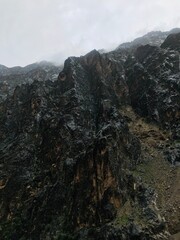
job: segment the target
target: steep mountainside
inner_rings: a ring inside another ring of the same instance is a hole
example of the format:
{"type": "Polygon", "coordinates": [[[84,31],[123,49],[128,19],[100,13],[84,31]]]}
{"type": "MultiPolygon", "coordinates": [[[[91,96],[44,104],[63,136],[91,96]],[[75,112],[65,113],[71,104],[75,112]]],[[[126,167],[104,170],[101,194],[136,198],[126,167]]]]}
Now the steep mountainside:
{"type": "Polygon", "coordinates": [[[59,69],[59,75],[57,80],[39,81],[36,74],[33,82],[16,87],[13,93],[0,103],[0,223],[0,235],[3,240],[10,239],[47,240],[51,239],[102,240],[156,240],[177,239],[180,229],[179,220],[180,188],[180,87],[179,54],[179,34],[171,34],[161,46],[142,45],[131,53],[127,50],[110,52],[101,54],[95,50],[82,57],[70,57],[65,62],[63,70],[59,69]]]}

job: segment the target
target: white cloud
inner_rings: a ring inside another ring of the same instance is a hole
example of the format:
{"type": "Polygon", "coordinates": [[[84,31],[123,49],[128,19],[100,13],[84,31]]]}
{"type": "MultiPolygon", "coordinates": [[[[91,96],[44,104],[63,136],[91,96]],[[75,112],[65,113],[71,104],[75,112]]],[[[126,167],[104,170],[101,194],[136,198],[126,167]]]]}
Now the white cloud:
{"type": "Polygon", "coordinates": [[[112,48],[122,42],[131,40],[134,38],[152,30],[169,30],[174,27],[180,27],[180,19],[179,14],[180,4],[180,0],[143,0],[75,0],[0,0],[0,63],[10,66],[17,65],[25,65],[41,59],[46,59],[54,55],[60,54],[60,60],[70,55],[80,55],[94,48],[112,48]]]}

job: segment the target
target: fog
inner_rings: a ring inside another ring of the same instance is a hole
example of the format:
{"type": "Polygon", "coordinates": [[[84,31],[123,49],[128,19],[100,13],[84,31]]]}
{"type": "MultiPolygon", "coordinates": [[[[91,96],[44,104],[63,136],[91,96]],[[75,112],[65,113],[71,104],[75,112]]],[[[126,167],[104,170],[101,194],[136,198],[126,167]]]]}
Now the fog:
{"type": "Polygon", "coordinates": [[[160,30],[164,31],[169,30],[175,27],[180,27],[180,0],[85,0],[0,0],[0,63],[9,66],[19,65],[23,66],[36,61],[45,60],[54,60],[61,62],[70,55],[74,55],[79,56],[93,49],[113,49],[122,42],[129,41],[146,33],[153,30],[160,30]]]}

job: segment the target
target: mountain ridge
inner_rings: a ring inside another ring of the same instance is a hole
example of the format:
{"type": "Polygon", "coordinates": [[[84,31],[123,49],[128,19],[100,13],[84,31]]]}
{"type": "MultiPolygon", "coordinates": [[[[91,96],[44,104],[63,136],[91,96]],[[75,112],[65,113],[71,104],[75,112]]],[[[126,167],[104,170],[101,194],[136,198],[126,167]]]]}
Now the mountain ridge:
{"type": "Polygon", "coordinates": [[[45,70],[46,70],[47,67],[53,66],[57,66],[57,67],[61,65],[55,64],[53,62],[45,61],[39,61],[41,62],[37,62],[30,64],[29,64],[23,67],[19,66],[9,67],[0,64],[0,76],[7,76],[13,74],[24,74],[28,72],[29,71],[34,70],[40,67],[45,70]]]}
{"type": "Polygon", "coordinates": [[[139,37],[130,42],[123,43],[119,45],[116,49],[116,50],[121,49],[128,48],[137,47],[141,45],[145,45],[148,44],[156,46],[160,46],[164,41],[167,37],[169,35],[174,33],[178,33],[180,32],[180,28],[174,28],[169,31],[161,32],[163,31],[152,31],[147,33],[141,37],[139,37]]]}

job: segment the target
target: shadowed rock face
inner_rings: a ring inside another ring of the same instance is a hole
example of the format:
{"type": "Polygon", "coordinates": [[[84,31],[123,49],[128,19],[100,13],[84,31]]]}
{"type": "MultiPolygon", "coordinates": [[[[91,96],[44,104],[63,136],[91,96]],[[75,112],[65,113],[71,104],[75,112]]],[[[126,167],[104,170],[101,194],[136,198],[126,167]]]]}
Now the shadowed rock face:
{"type": "MultiPolygon", "coordinates": [[[[140,142],[129,132],[127,124],[118,110],[117,106],[127,101],[126,84],[122,82],[122,94],[116,87],[119,68],[111,70],[108,58],[102,57],[95,51],[82,58],[69,58],[65,63],[64,71],[60,73],[57,82],[35,82],[30,86],[17,87],[12,98],[7,100],[2,106],[5,116],[6,125],[2,129],[4,141],[8,143],[10,160],[7,167],[4,186],[5,195],[3,200],[2,217],[6,218],[13,209],[9,209],[12,196],[21,191],[29,201],[30,209],[25,213],[25,217],[29,216],[32,220],[31,224],[37,224],[31,215],[39,205],[34,204],[34,197],[31,198],[32,184],[37,186],[38,196],[34,193],[40,205],[47,201],[41,217],[37,217],[36,221],[48,220],[46,213],[51,216],[54,212],[66,216],[66,224],[75,229],[95,225],[111,220],[115,217],[117,209],[123,203],[127,196],[125,185],[126,177],[125,169],[135,165],[140,154],[140,142]],[[54,191],[55,196],[48,197],[45,201],[45,194],[49,195],[49,191],[54,191]],[[22,160],[21,168],[16,168],[22,160]],[[49,214],[47,209],[48,205],[51,205],[49,214]],[[112,70],[115,75],[112,79],[112,70]],[[54,201],[55,207],[51,208],[54,201]],[[13,157],[15,152],[19,153],[13,157]]],[[[2,156],[5,160],[7,144],[2,150],[2,156]]],[[[36,234],[40,234],[40,230],[37,225],[36,234]]]]}
{"type": "Polygon", "coordinates": [[[171,34],[169,35],[161,46],[163,48],[167,48],[178,51],[180,52],[180,33],[176,33],[178,34],[171,34]]]}
{"type": "Polygon", "coordinates": [[[144,161],[142,153],[140,140],[129,130],[128,122],[133,121],[123,113],[131,105],[136,112],[155,121],[159,124],[168,128],[173,125],[173,136],[178,137],[178,113],[179,90],[170,87],[174,84],[178,84],[177,52],[170,50],[166,51],[157,47],[146,46],[138,48],[134,56],[129,56],[124,52],[113,52],[101,55],[95,50],[80,58],[72,57],[67,59],[56,81],[35,81],[30,85],[26,84],[16,88],[12,96],[8,97],[0,106],[1,111],[0,122],[0,153],[1,229],[1,235],[5,239],[134,239],[168,239],[169,234],[165,222],[161,217],[156,206],[156,194],[154,190],[145,185],[141,179],[132,174],[140,162],[144,161]],[[167,98],[172,97],[173,116],[167,111],[170,103],[167,98]],[[124,218],[123,209],[128,212],[128,217],[124,218]],[[169,61],[166,66],[166,60],[169,56],[169,61]],[[164,100],[166,105],[161,106],[164,100]]]}
{"type": "Polygon", "coordinates": [[[138,48],[135,53],[135,58],[129,58],[126,62],[126,70],[127,82],[129,89],[132,105],[136,110],[140,114],[154,120],[155,121],[172,130],[175,138],[179,136],[180,104],[180,84],[179,77],[180,79],[179,64],[179,52],[175,50],[163,49],[154,46],[146,45],[138,48]]]}

